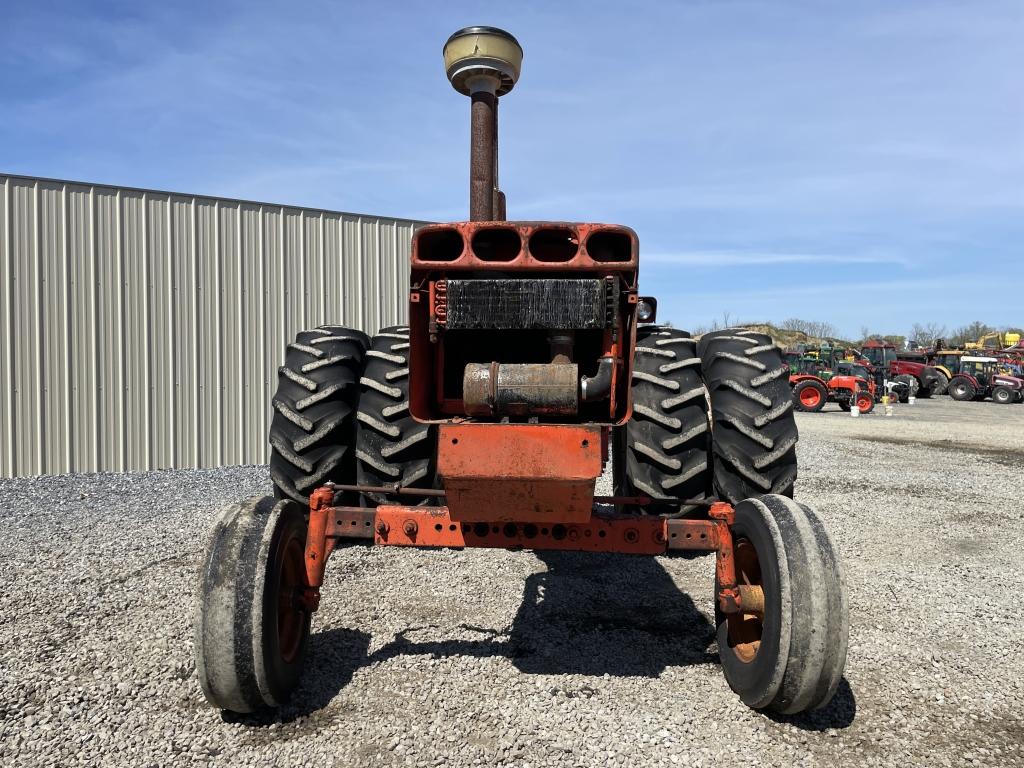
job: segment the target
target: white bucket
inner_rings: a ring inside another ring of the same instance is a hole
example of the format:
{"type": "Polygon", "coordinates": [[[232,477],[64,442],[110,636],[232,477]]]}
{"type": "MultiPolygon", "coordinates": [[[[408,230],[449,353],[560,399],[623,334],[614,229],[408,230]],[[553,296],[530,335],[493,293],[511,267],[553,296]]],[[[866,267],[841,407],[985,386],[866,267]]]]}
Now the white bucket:
{"type": "Polygon", "coordinates": [[[916,401],[916,397],[912,395],[908,397],[908,405],[914,405],[916,401]]]}
{"type": "Polygon", "coordinates": [[[852,418],[857,418],[861,415],[856,403],[852,403],[850,407],[850,414],[852,418]]]}

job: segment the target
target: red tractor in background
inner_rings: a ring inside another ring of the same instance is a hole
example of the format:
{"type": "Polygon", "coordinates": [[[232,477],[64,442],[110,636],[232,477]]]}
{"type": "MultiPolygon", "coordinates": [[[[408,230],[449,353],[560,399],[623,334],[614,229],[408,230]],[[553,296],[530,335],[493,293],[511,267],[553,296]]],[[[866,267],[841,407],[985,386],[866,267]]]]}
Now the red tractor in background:
{"type": "Polygon", "coordinates": [[[215,522],[201,574],[194,646],[199,681],[210,704],[239,713],[280,705],[299,682],[329,557],[346,558],[352,546],[561,550],[655,556],[696,550],[715,553],[714,617],[721,668],[729,684],[750,707],[792,714],[826,705],[841,682],[848,640],[848,599],[838,555],[817,513],[794,499],[797,433],[787,369],[771,337],[739,328],[713,332],[696,339],[674,327],[655,325],[656,301],[639,293],[639,243],[634,230],[612,224],[506,220],[504,196],[497,187],[497,106],[518,80],[523,52],[513,35],[491,27],[469,27],[453,34],[444,46],[445,71],[454,89],[471,99],[470,221],[424,226],[413,235],[407,289],[409,325],[384,328],[371,338],[360,330],[331,325],[301,332],[286,351],[272,405],[270,472],[275,494],[231,505],[215,522]],[[610,459],[614,477],[614,495],[596,496],[596,482],[610,459]]]}
{"type": "Polygon", "coordinates": [[[793,397],[795,409],[806,412],[820,412],[828,402],[837,403],[842,410],[849,410],[854,403],[862,414],[870,413],[875,406],[877,389],[872,377],[865,367],[855,362],[845,361],[836,362],[831,368],[826,368],[823,363],[812,358],[803,358],[800,369],[790,374],[790,383],[793,388],[793,397]]]}
{"type": "Polygon", "coordinates": [[[1002,373],[1000,369],[1001,363],[996,357],[964,356],[961,360],[960,370],[950,382],[948,393],[953,399],[962,401],[992,399],[995,403],[1006,404],[1024,401],[1024,379],[1002,373]]]}
{"type": "Polygon", "coordinates": [[[899,393],[900,401],[906,403],[911,395],[923,399],[946,391],[948,380],[945,375],[934,367],[923,362],[898,359],[896,347],[888,342],[872,339],[862,346],[860,355],[871,367],[877,381],[888,379],[905,384],[907,388],[899,393]]]}

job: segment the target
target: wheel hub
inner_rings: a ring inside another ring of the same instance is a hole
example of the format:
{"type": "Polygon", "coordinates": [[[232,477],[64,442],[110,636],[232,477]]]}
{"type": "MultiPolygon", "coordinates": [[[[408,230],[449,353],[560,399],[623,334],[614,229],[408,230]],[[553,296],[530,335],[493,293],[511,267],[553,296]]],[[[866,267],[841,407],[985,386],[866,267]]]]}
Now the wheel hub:
{"type": "Polygon", "coordinates": [[[759,563],[755,549],[749,540],[740,538],[735,541],[734,551],[737,579],[742,594],[760,595],[761,600],[741,600],[741,608],[739,612],[727,614],[726,619],[729,645],[739,660],[745,663],[754,662],[760,647],[763,629],[764,607],[763,588],[759,563]]]}

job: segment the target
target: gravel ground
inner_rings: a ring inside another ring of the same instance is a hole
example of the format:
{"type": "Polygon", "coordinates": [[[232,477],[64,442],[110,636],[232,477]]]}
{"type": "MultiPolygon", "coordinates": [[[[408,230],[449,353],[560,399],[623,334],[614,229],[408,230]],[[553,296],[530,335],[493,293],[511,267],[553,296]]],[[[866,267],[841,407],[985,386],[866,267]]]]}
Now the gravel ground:
{"type": "Polygon", "coordinates": [[[294,703],[275,718],[226,719],[205,705],[193,672],[191,630],[194,582],[208,526],[222,503],[269,489],[265,467],[123,475],[86,475],[0,481],[0,580],[0,765],[246,765],[720,765],[1024,765],[1024,621],[1011,588],[1021,571],[1015,545],[1024,537],[1024,406],[953,402],[944,398],[857,419],[836,411],[801,416],[799,498],[820,508],[844,556],[851,596],[851,642],[845,682],[830,707],[807,716],[779,719],[747,710],[729,690],[718,667],[711,625],[712,557],[638,558],[494,551],[440,552],[349,547],[331,560],[322,610],[315,619],[311,665],[294,703]]]}

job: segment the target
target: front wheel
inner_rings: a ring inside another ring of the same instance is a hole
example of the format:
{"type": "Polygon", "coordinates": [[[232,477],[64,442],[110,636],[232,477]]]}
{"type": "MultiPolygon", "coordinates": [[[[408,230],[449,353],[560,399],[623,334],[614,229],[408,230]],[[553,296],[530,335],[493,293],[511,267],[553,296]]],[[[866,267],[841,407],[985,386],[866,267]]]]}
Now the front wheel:
{"type": "Polygon", "coordinates": [[[999,386],[993,389],[991,397],[993,401],[1000,404],[1009,404],[1013,402],[1015,398],[1015,393],[1007,387],[999,386]]]}
{"type": "Polygon", "coordinates": [[[262,497],[228,506],[214,525],[201,574],[195,624],[195,661],[200,684],[208,703],[220,709],[244,714],[284,703],[298,683],[307,653],[311,614],[299,601],[307,585],[304,553],[307,525],[303,508],[295,501],[262,497]]]}
{"type": "Polygon", "coordinates": [[[867,392],[859,392],[856,397],[856,405],[861,414],[867,414],[873,411],[875,403],[873,396],[867,392]]]}
{"type": "Polygon", "coordinates": [[[940,371],[937,371],[937,380],[932,390],[932,394],[937,396],[946,394],[950,378],[940,371]]]}
{"type": "Polygon", "coordinates": [[[762,600],[744,612],[724,615],[716,606],[717,641],[723,672],[731,687],[749,707],[793,714],[822,707],[831,700],[842,677],[847,652],[849,628],[847,591],[837,553],[817,514],[809,507],[777,494],[742,501],[735,509],[735,523],[732,527],[738,583],[760,589],[762,600]]]}

